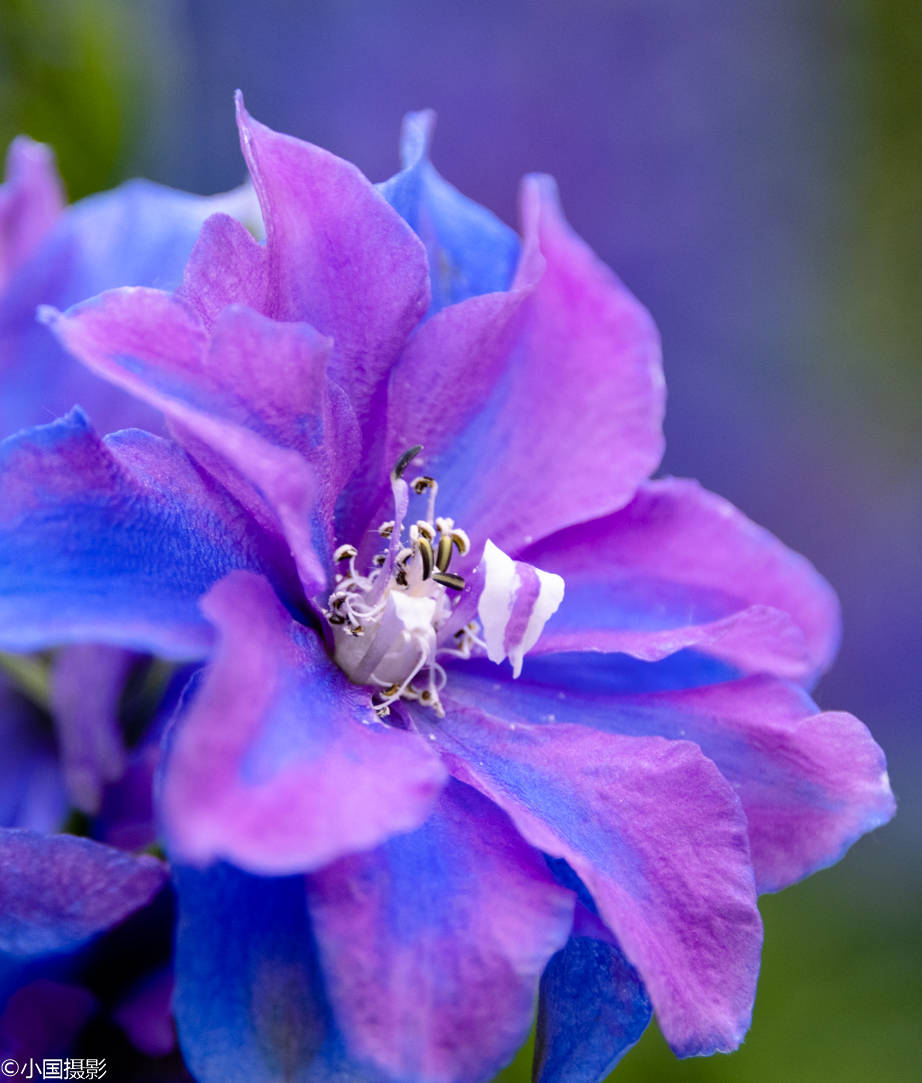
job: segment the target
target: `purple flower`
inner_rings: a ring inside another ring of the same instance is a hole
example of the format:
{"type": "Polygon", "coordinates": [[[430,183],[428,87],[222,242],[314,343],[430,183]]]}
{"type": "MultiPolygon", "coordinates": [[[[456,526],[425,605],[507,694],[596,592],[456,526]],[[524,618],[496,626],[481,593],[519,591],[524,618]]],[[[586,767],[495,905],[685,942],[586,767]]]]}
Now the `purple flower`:
{"type": "Polygon", "coordinates": [[[207,220],[177,291],[117,290],[44,320],[90,369],[165,414],[170,440],[133,430],[98,439],[80,412],[5,444],[0,529],[0,645],[16,651],[89,639],[178,658],[208,658],[167,738],[160,805],[179,898],[175,1010],[185,1057],[199,1080],[267,1078],[463,1083],[490,1078],[526,1037],[540,983],[537,1079],[597,1081],[640,1035],[652,1012],[679,1056],[735,1049],[749,1025],[762,941],[756,891],[778,889],[837,859],[853,840],[893,814],[882,754],[854,717],[818,711],[804,688],[832,659],[839,620],[833,592],[808,563],[692,482],[647,479],[659,463],[664,392],[657,335],[647,313],[567,226],[548,178],[523,183],[523,240],[443,182],[427,159],[429,117],[409,118],[403,172],[377,190],[349,163],[255,123],[239,105],[240,138],[267,225],[264,247],[223,214],[207,220]]]}

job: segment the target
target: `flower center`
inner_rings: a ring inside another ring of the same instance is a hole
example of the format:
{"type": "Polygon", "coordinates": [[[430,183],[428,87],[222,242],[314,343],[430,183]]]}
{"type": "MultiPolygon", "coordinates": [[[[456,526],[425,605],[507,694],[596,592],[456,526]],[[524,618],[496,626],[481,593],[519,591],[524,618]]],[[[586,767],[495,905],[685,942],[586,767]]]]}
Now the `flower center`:
{"type": "Polygon", "coordinates": [[[338,546],[333,560],[346,564],[347,571],[338,574],[324,612],[334,634],[334,659],[353,683],[375,686],[374,705],[379,715],[388,715],[391,704],[398,699],[415,700],[444,715],[439,695],[447,676],[437,658],[445,656],[469,658],[474,648],[484,646],[473,608],[463,603],[465,580],[450,570],[453,555],[465,556],[470,550],[469,537],[448,518],[434,516],[438,485],[432,477],[419,476],[408,485],[402,475],[421,447],[412,448],[400,458],[391,474],[395,518],[379,525],[377,532],[385,544],[364,574],[355,567],[359,552],[351,543],[338,546]],[[427,515],[404,528],[411,488],[418,496],[428,492],[427,515]]]}

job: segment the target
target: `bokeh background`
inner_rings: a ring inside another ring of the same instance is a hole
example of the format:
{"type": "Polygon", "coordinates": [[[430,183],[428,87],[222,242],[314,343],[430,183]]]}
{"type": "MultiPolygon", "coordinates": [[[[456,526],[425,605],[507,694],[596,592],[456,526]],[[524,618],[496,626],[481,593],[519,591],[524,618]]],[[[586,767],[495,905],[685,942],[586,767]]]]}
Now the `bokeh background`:
{"type": "MultiPolygon", "coordinates": [[[[922,562],[922,9],[916,0],[502,0],[360,2],[356,0],[83,0],[79,3],[0,0],[0,145],[22,130],[55,146],[72,199],[138,174],[203,193],[230,188],[244,176],[232,118],[232,91],[242,86],[252,114],[272,126],[315,141],[357,162],[374,181],[395,171],[399,118],[408,109],[431,105],[440,113],[434,160],[446,178],[514,224],[517,179],[528,170],[555,174],[571,221],[651,309],[662,331],[670,396],[665,472],[698,477],[811,557],[839,589],[846,632],[838,665],[818,689],[821,706],[850,709],[868,723],[888,752],[901,813],[893,824],[860,843],[842,865],[763,903],[767,940],[753,1029],[743,1049],[733,1056],[678,1063],[653,1028],[614,1073],[621,1083],[667,1079],[800,1082],[922,1079],[922,785],[922,562]]],[[[528,1079],[522,1057],[502,1079],[528,1079]]]]}

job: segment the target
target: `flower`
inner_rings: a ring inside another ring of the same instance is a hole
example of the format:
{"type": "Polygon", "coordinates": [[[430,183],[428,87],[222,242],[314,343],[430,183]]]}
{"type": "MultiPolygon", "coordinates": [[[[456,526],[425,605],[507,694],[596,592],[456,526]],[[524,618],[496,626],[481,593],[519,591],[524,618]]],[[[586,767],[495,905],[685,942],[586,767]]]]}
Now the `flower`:
{"type": "Polygon", "coordinates": [[[540,983],[536,1079],[597,1081],[640,1035],[652,1012],[679,1056],[734,1049],[749,1026],[762,938],[756,890],[775,890],[837,859],[852,841],[893,814],[882,754],[861,724],[847,714],[819,714],[804,688],[832,659],[838,616],[833,593],[808,563],[690,481],[647,481],[660,459],[664,389],[656,331],[647,313],[567,226],[548,178],[525,180],[522,240],[445,183],[428,163],[429,116],[409,118],[403,172],[377,190],[348,162],[255,123],[238,101],[241,141],[267,226],[264,247],[223,214],[206,221],[177,292],[120,289],[43,319],[85,365],[166,415],[170,440],[133,430],[98,439],[81,412],[8,441],[2,453],[0,644],[15,651],[90,638],[176,658],[208,658],[167,738],[159,800],[179,901],[175,1009],[183,1052],[196,1078],[349,1079],[458,1083],[490,1078],[526,1037],[540,983]]]}

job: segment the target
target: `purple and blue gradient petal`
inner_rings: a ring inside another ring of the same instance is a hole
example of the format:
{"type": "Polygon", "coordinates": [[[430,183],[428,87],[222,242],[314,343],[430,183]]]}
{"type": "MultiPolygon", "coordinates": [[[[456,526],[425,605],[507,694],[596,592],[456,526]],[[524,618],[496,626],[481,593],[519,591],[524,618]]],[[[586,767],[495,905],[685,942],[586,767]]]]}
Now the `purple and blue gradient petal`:
{"type": "Polygon", "coordinates": [[[171,737],[162,786],[162,808],[171,851],[182,862],[200,864],[222,857],[254,872],[277,874],[313,869],[352,851],[373,847],[394,833],[414,829],[425,818],[444,781],[444,769],[420,737],[380,723],[371,706],[368,690],[352,684],[330,663],[318,634],[289,617],[265,579],[238,572],[215,586],[202,605],[219,632],[218,646],[188,711],[179,718],[171,737]]]}
{"type": "Polygon", "coordinates": [[[54,156],[49,148],[21,135],[12,141],[7,152],[5,178],[0,187],[0,294],[4,290],[17,271],[35,252],[54,225],[63,210],[64,200],[63,188],[57,172],[54,156]]]}
{"type": "Polygon", "coordinates": [[[173,869],[179,909],[176,943],[174,1010],[184,1059],[198,1083],[226,1083],[230,1080],[287,1080],[293,1083],[342,1083],[359,1078],[365,1083],[392,1083],[365,1066],[350,1064],[326,998],[315,951],[303,877],[267,878],[248,874],[221,863],[201,871],[180,867],[173,869]]]}
{"type": "Polygon", "coordinates": [[[525,241],[515,282],[508,292],[474,297],[443,310],[418,328],[390,377],[386,460],[393,461],[408,445],[423,444],[419,463],[438,480],[440,505],[471,533],[489,537],[515,557],[528,544],[573,523],[611,512],[626,504],[661,459],[664,390],[657,333],[647,312],[572,231],[563,217],[552,181],[538,177],[525,180],[522,198],[525,241]]]}
{"type": "Polygon", "coordinates": [[[729,504],[692,481],[668,478],[645,484],[630,505],[608,517],[572,527],[531,547],[523,558],[564,576],[567,586],[565,601],[547,628],[537,649],[543,652],[600,650],[626,652],[653,662],[691,645],[748,672],[765,672],[809,683],[830,664],[839,642],[839,606],[833,590],[806,559],[792,551],[729,504]]]}
{"type": "Polygon", "coordinates": [[[759,891],[775,891],[839,860],[857,838],[888,821],[895,811],[883,753],[857,718],[841,712],[820,712],[807,694],[796,685],[763,676],[701,684],[694,658],[647,665],[648,690],[638,687],[633,675],[643,664],[626,665],[616,656],[589,654],[532,659],[519,682],[501,681],[482,664],[453,668],[449,679],[452,698],[516,724],[568,722],[628,737],[659,736],[678,741],[694,741],[735,789],[746,813],[753,866],[759,891]],[[654,683],[662,669],[661,688],[654,683]]]}
{"type": "Polygon", "coordinates": [[[330,1004],[351,1054],[404,1083],[473,1083],[490,1077],[512,1058],[529,1033],[539,977],[549,958],[565,944],[572,928],[574,895],[554,882],[542,857],[524,842],[503,812],[473,789],[453,780],[444,790],[429,819],[415,831],[393,837],[375,850],[350,855],[308,877],[309,906],[330,1004]]]}
{"type": "Polygon", "coordinates": [[[326,582],[331,562],[333,509],[341,487],[359,459],[359,439],[352,410],[343,392],[325,379],[331,342],[306,324],[278,323],[242,306],[223,309],[210,335],[196,313],[186,302],[154,290],[129,289],[110,292],[63,315],[45,313],[61,340],[94,371],[167,413],[173,435],[207,471],[241,502],[267,530],[287,535],[308,594],[313,594],[326,582]]]}
{"type": "Polygon", "coordinates": [[[203,656],[212,644],[212,630],[197,608],[198,597],[232,568],[268,569],[282,588],[293,585],[277,543],[260,532],[231,497],[201,474],[178,446],[134,429],[99,440],[78,410],[54,424],[29,430],[0,444],[0,472],[4,493],[0,522],[0,648],[20,651],[86,641],[121,645],[174,658],[203,656]]]}
{"type": "Polygon", "coordinates": [[[154,286],[169,289],[177,285],[200,228],[210,213],[225,207],[246,215],[248,200],[243,196],[198,197],[140,180],[131,181],[112,191],[88,197],[68,208],[0,295],[0,380],[4,389],[0,404],[0,436],[30,425],[47,423],[77,405],[84,407],[101,433],[134,426],[159,431],[159,417],[147,405],[98,379],[77,364],[34,317],[38,305],[49,305],[63,308],[108,289],[121,286],[154,286]]]}
{"type": "Polygon", "coordinates": [[[431,110],[408,114],[404,119],[401,135],[402,171],[377,187],[391,205],[405,219],[425,245],[429,263],[431,299],[428,315],[473,296],[508,290],[513,279],[519,255],[519,239],[513,231],[485,208],[464,196],[440,176],[429,160],[429,149],[436,116],[431,110]]]}
{"type": "Polygon", "coordinates": [[[414,710],[415,723],[445,758],[455,776],[481,790],[507,812],[525,839],[546,853],[566,860],[588,888],[601,916],[640,975],[667,1040],[679,1057],[736,1049],[749,1026],[758,971],[762,936],[744,814],[732,788],[691,742],[602,734],[578,725],[528,725],[458,704],[443,693],[447,716],[435,722],[423,710],[414,710]]]}
{"type": "Polygon", "coordinates": [[[375,415],[383,402],[384,381],[412,329],[424,315],[429,305],[428,265],[423,245],[404,221],[356,167],[315,146],[269,129],[250,118],[238,93],[238,122],[242,146],[265,219],[268,280],[266,316],[283,321],[306,321],[335,342],[330,377],[347,391],[369,444],[378,425],[375,415]]]}
{"type": "Polygon", "coordinates": [[[129,855],[84,838],[67,835],[52,835],[16,829],[4,829],[0,831],[0,867],[4,868],[0,884],[0,955],[19,960],[73,950],[150,903],[168,879],[165,864],[151,857],[129,855]]]}

